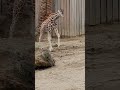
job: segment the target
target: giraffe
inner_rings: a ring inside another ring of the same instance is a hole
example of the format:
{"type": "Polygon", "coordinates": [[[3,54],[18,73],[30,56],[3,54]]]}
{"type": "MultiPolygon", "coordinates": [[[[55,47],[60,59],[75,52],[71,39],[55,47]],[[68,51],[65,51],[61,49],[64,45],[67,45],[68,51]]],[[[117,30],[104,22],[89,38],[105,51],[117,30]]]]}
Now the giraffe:
{"type": "Polygon", "coordinates": [[[48,34],[49,50],[52,51],[53,50],[51,42],[52,37],[51,39],[51,32],[54,30],[58,38],[58,49],[60,45],[60,35],[56,26],[57,25],[56,20],[60,17],[64,17],[63,14],[63,10],[61,9],[59,10],[57,10],[59,11],[55,13],[51,13],[45,21],[41,24],[40,31],[39,42],[41,42],[43,34],[45,33],[43,32],[47,32],[48,34]]]}
{"type": "Polygon", "coordinates": [[[18,21],[20,14],[21,13],[26,2],[26,0],[15,0],[14,3],[13,12],[13,16],[12,23],[10,27],[9,36],[9,38],[12,38],[13,37],[13,33],[15,30],[15,26],[18,21]]]}
{"type": "MultiPolygon", "coordinates": [[[[10,26],[9,37],[9,38],[13,38],[13,34],[15,30],[16,26],[16,25],[18,22],[20,18],[24,12],[24,11],[27,7],[25,6],[28,6],[28,4],[31,10],[31,15],[30,13],[31,17],[30,15],[31,21],[34,21],[34,13],[33,15],[34,9],[34,0],[14,0],[13,8],[12,13],[13,14],[12,17],[12,22],[10,26]]],[[[31,34],[32,36],[33,34],[33,26],[30,32],[31,34]]],[[[34,23],[33,22],[33,24],[34,24],[34,23]]]]}

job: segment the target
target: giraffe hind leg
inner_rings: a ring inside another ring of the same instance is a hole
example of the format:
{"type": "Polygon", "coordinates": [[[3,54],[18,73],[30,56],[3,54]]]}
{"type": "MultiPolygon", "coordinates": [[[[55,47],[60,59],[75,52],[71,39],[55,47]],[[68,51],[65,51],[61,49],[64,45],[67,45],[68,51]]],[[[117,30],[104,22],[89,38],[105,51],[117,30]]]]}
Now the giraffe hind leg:
{"type": "Polygon", "coordinates": [[[51,34],[48,30],[48,40],[50,47],[49,45],[49,50],[52,51],[53,50],[51,40],[51,34]]]}
{"type": "Polygon", "coordinates": [[[40,29],[40,31],[39,42],[42,42],[42,40],[44,36],[43,37],[44,33],[45,27],[43,24],[40,29]]]}
{"type": "Polygon", "coordinates": [[[58,49],[60,45],[60,34],[58,33],[58,29],[56,27],[55,32],[58,38],[58,49]]]}
{"type": "Polygon", "coordinates": [[[39,38],[39,42],[43,41],[42,40],[42,34],[40,34],[39,38]]]}

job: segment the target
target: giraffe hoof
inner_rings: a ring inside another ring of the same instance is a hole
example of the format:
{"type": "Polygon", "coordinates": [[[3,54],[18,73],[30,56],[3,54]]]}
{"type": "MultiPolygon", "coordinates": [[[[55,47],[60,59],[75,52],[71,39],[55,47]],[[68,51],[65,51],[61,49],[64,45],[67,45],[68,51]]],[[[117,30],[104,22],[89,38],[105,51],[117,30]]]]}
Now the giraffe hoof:
{"type": "Polygon", "coordinates": [[[60,46],[61,45],[58,45],[58,49],[60,46]]]}
{"type": "Polygon", "coordinates": [[[39,40],[39,42],[43,42],[43,40],[39,40]]]}
{"type": "Polygon", "coordinates": [[[49,48],[49,51],[53,51],[53,48],[49,48]]]}

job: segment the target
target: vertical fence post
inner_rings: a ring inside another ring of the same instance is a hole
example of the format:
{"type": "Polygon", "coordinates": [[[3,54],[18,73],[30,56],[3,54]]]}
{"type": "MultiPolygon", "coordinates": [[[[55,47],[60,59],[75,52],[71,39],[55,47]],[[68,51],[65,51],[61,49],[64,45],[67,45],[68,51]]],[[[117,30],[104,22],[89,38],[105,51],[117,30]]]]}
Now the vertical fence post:
{"type": "Polygon", "coordinates": [[[80,34],[85,34],[85,0],[82,0],[82,33],[80,34]]]}
{"type": "Polygon", "coordinates": [[[118,0],[113,0],[113,19],[114,21],[118,21],[118,0]]]}
{"type": "Polygon", "coordinates": [[[2,15],[2,0],[0,0],[0,15],[2,15]]]}

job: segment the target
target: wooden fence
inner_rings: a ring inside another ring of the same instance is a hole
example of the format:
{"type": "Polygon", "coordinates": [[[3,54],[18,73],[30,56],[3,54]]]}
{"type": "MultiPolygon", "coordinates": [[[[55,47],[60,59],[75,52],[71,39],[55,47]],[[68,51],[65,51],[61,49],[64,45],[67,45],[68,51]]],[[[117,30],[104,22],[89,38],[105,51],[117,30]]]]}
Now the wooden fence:
{"type": "MultiPolygon", "coordinates": [[[[77,36],[81,35],[85,33],[85,27],[84,29],[85,25],[84,27],[85,19],[85,0],[55,0],[54,4],[55,8],[55,12],[56,11],[61,8],[62,9],[64,10],[64,18],[60,18],[58,21],[58,27],[59,31],[62,36],[77,36]]],[[[54,37],[54,32],[53,35],[54,37]]]]}
{"type": "Polygon", "coordinates": [[[86,13],[86,19],[85,17],[86,21],[85,19],[87,25],[94,25],[104,23],[111,23],[115,21],[115,22],[118,21],[116,22],[120,21],[120,0],[86,0],[85,3],[86,11],[85,9],[86,13]]]}

